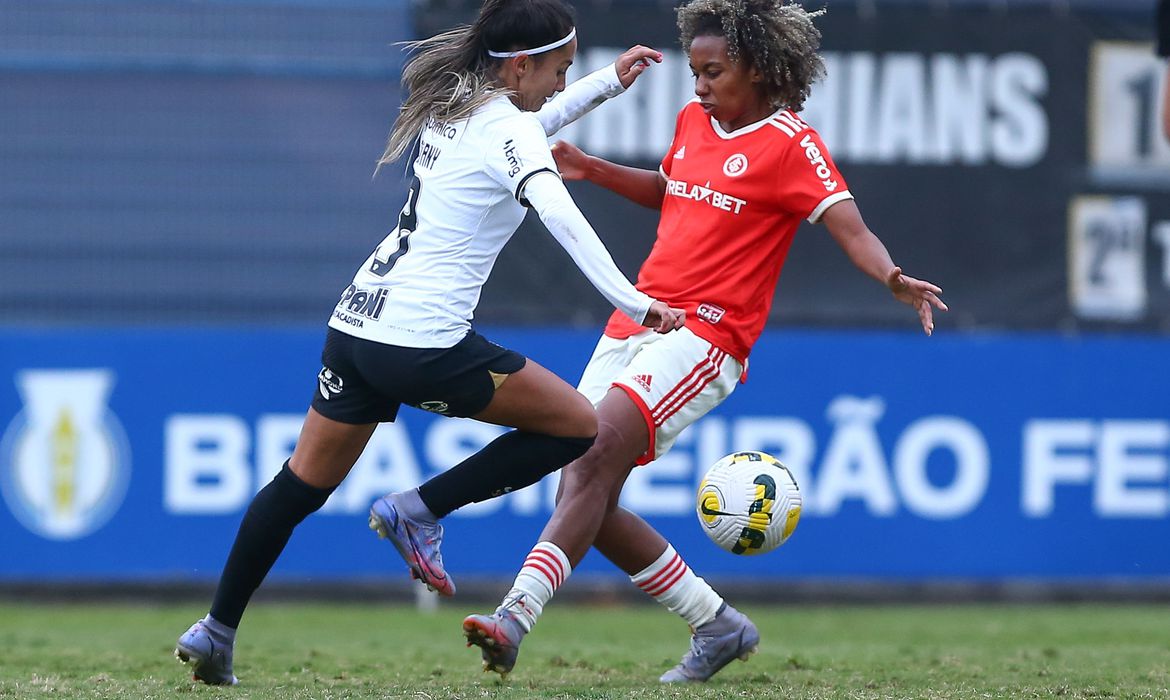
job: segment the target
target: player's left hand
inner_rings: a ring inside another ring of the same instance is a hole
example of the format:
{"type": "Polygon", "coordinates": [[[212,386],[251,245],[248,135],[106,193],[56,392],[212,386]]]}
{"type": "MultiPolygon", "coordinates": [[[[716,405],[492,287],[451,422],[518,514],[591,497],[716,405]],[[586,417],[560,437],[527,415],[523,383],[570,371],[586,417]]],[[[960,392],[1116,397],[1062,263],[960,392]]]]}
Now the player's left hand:
{"type": "Polygon", "coordinates": [[[664,55],[659,51],[640,45],[636,45],[619,56],[615,62],[615,66],[618,78],[624,88],[629,88],[640,74],[650,66],[650,62],[661,63],[664,55]]]}
{"type": "Polygon", "coordinates": [[[914,308],[918,314],[924,331],[928,336],[932,334],[934,326],[933,319],[933,307],[946,312],[949,309],[939,296],[942,292],[941,288],[929,282],[904,275],[900,267],[894,266],[887,276],[886,284],[896,299],[914,308]]]}
{"type": "Polygon", "coordinates": [[[680,308],[673,308],[664,302],[655,300],[651,305],[642,324],[645,327],[653,329],[658,333],[663,334],[682,328],[685,324],[685,310],[680,308]]]}

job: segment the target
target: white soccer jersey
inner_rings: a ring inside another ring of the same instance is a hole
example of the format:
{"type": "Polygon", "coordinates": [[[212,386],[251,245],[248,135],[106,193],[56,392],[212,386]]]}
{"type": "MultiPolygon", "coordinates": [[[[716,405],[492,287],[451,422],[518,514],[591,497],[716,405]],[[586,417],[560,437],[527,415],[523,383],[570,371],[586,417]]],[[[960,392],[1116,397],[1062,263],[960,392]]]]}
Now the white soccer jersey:
{"type": "MultiPolygon", "coordinates": [[[[458,123],[429,122],[421,135],[408,197],[395,226],[360,268],[334,310],[328,326],[357,337],[398,346],[422,348],[452,347],[468,333],[475,307],[498,254],[521,223],[527,211],[519,200],[527,180],[541,173],[558,174],[546,137],[622,89],[612,66],[577,81],[538,113],[522,112],[505,97],[495,99],[458,123]]],[[[651,301],[621,276],[587,224],[588,236],[577,230],[558,238],[598,288],[622,310],[636,319],[645,313],[651,301]]]]}

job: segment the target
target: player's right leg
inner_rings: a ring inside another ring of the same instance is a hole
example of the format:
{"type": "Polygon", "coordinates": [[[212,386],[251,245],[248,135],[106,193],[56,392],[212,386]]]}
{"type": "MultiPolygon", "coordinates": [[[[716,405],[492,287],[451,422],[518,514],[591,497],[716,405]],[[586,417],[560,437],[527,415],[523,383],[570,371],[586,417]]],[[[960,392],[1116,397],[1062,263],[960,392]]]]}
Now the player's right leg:
{"type": "Polygon", "coordinates": [[[398,406],[366,388],[345,360],[344,349],[350,344],[348,339],[330,334],[322,357],[326,367],[319,376],[320,386],[308,411],[294,453],[273,479],[253,499],[244,516],[222,572],[209,614],[191,626],[178,640],[175,653],[180,660],[191,665],[195,679],[211,684],[235,684],[232,666],[235,634],[247,604],[287,544],[294,528],[309,515],[319,509],[352,468],[380,420],[391,420],[398,406]]]}
{"type": "Polygon", "coordinates": [[[594,446],[565,469],[561,479],[562,494],[553,516],[525,560],[511,588],[496,611],[489,615],[471,615],[464,620],[463,628],[468,644],[480,647],[485,669],[505,675],[513,669],[522,637],[532,628],[545,606],[588,550],[603,519],[611,493],[617,493],[638,456],[646,451],[648,439],[644,420],[638,408],[624,392],[615,389],[610,392],[598,407],[599,432],[594,446]]]}
{"type": "MultiPolygon", "coordinates": [[[[728,605],[702,578],[697,577],[663,537],[636,515],[616,506],[621,484],[617,484],[609,499],[611,505],[595,537],[594,546],[630,575],[633,582],[689,624],[694,631],[691,649],[679,666],[663,675],[662,681],[705,680],[733,659],[746,657],[758,645],[758,633],[752,623],[728,605]]],[[[723,401],[735,388],[743,370],[740,363],[686,329],[657,339],[644,337],[645,346],[637,349],[613,381],[642,402],[652,439],[649,451],[639,460],[640,464],[664,455],[683,430],[723,401]]]]}
{"type": "MultiPolygon", "coordinates": [[[[535,547],[531,550],[504,601],[492,616],[472,615],[465,620],[464,630],[470,642],[483,648],[485,667],[505,673],[511,669],[519,639],[491,639],[490,630],[511,630],[500,622],[515,618],[524,633],[531,629],[549,600],[594,541],[607,511],[615,508],[624,482],[634,463],[646,463],[667,451],[682,429],[717,405],[732,391],[743,370],[739,362],[685,328],[667,335],[644,333],[626,340],[602,338],[582,377],[581,390],[596,401],[604,394],[598,406],[599,435],[594,446],[563,472],[559,504],[535,547]],[[484,635],[496,644],[480,643],[484,635]]],[[[654,556],[662,555],[667,545],[655,532],[650,534],[663,544],[654,556]]],[[[688,600],[693,587],[682,584],[688,600]]],[[[695,609],[694,617],[706,616],[707,611],[695,609]]],[[[709,613],[716,616],[719,600],[709,613]]],[[[691,607],[711,602],[706,598],[691,607]]]]}
{"type": "Polygon", "coordinates": [[[319,509],[350,469],[377,424],[350,425],[330,420],[311,407],[293,455],[276,476],[254,498],[245,513],[221,576],[208,617],[196,622],[178,641],[175,654],[180,660],[191,665],[195,679],[211,684],[233,684],[232,655],[236,629],[251,598],[285,547],[295,527],[309,515],[319,509]]]}

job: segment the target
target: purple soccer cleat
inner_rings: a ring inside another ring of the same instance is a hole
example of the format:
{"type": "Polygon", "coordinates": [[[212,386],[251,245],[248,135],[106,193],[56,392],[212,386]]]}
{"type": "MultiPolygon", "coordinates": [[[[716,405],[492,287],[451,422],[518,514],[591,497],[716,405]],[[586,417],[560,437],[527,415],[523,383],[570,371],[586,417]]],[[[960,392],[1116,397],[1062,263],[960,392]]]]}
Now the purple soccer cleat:
{"type": "Polygon", "coordinates": [[[455,585],[445,571],[440,550],[443,534],[443,527],[437,522],[431,523],[411,519],[404,514],[398,504],[399,494],[390,494],[377,500],[370,509],[369,527],[381,537],[391,542],[409,567],[412,577],[421,581],[431,590],[445,596],[454,596],[455,585]]]}
{"type": "Polygon", "coordinates": [[[758,648],[759,634],[755,625],[742,613],[724,603],[713,620],[696,629],[692,635],[691,646],[678,665],[662,675],[659,680],[664,683],[689,682],[704,682],[736,658],[746,661],[758,648]]]}
{"type": "Polygon", "coordinates": [[[178,640],[174,655],[182,662],[187,664],[191,667],[194,679],[210,685],[234,685],[238,682],[232,670],[233,645],[216,642],[202,620],[193,624],[178,640]]]}
{"type": "Polygon", "coordinates": [[[473,645],[480,647],[485,672],[493,671],[499,673],[503,679],[513,668],[516,662],[520,643],[526,633],[515,614],[505,608],[501,608],[491,615],[469,615],[463,622],[463,631],[469,647],[473,645]]]}

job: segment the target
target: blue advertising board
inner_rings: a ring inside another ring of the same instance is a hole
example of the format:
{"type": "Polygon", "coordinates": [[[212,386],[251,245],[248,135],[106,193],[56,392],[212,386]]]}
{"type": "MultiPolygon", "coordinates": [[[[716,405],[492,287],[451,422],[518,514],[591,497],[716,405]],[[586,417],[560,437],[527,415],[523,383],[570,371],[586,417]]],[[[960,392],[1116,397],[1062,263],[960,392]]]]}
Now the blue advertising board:
{"type": "MultiPolygon", "coordinates": [[[[766,333],[752,356],[748,379],[724,404],[690,428],[665,457],[632,473],[623,502],[658,528],[703,576],[840,577],[899,580],[1145,579],[1170,577],[1170,338],[995,335],[775,331],[766,333]],[[771,452],[793,469],[805,500],[801,523],[787,545],[762,557],[735,557],[708,542],[694,514],[695,488],[706,467],[728,452],[749,449],[771,452]]],[[[217,576],[247,503],[289,456],[315,383],[323,329],[6,329],[0,334],[0,581],[63,580],[212,580],[217,576]]],[[[403,409],[397,423],[381,426],[358,464],[324,509],[298,528],[273,577],[341,579],[403,575],[399,561],[366,527],[367,506],[384,492],[409,488],[460,460],[500,433],[495,427],[403,409]]],[[[446,520],[445,560],[454,575],[509,576],[517,568],[551,512],[555,477],[529,489],[461,510],[446,520]]],[[[485,334],[534,358],[573,382],[597,339],[592,331],[485,329],[485,334]]],[[[618,573],[600,557],[590,554],[581,567],[595,574],[618,573]]]]}

